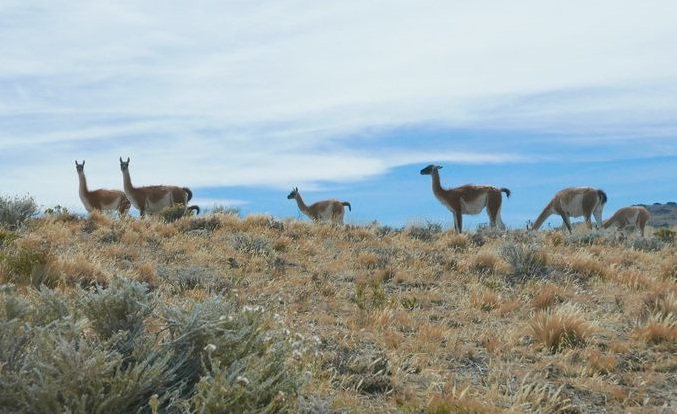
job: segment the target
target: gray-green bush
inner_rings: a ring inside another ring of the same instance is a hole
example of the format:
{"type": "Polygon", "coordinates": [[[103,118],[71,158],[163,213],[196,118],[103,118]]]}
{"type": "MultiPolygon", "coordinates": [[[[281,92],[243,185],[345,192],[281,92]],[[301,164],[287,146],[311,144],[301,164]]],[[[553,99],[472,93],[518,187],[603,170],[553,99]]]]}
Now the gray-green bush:
{"type": "Polygon", "coordinates": [[[25,223],[28,219],[37,214],[39,210],[37,205],[32,197],[27,195],[23,196],[15,196],[14,198],[4,197],[0,197],[0,224],[12,229],[19,227],[25,223]]]}
{"type": "Polygon", "coordinates": [[[0,293],[0,378],[0,412],[29,412],[33,413],[152,412],[151,400],[159,412],[292,412],[298,404],[299,373],[293,364],[291,346],[283,333],[272,329],[267,313],[257,310],[242,310],[236,301],[222,297],[215,297],[205,302],[187,300],[179,305],[159,303],[157,296],[140,283],[119,279],[108,286],[91,291],[78,291],[69,295],[43,287],[40,291],[32,290],[26,296],[18,296],[15,289],[3,289],[0,293]],[[154,321],[154,328],[148,328],[150,318],[154,321]]]}

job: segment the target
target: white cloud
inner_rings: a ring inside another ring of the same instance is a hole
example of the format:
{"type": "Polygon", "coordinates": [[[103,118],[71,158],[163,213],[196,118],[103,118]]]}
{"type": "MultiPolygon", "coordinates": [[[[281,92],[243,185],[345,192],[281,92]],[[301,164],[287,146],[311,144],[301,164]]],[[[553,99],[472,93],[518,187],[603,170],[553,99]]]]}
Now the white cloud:
{"type": "Polygon", "coordinates": [[[676,152],[677,70],[677,5],[671,1],[652,0],[639,3],[608,1],[449,2],[367,1],[322,2],[308,1],[90,1],[61,0],[7,1],[0,3],[0,149],[7,174],[0,179],[1,188],[18,193],[27,187],[50,204],[65,199],[78,202],[72,160],[86,158],[93,177],[108,187],[120,184],[118,156],[132,157],[131,176],[139,185],[172,182],[201,186],[247,185],[286,188],[290,183],[317,187],[326,181],[354,181],[381,175],[396,166],[433,161],[477,163],[517,162],[533,155],[516,151],[469,151],[450,142],[444,148],[412,149],[420,146],[384,142],[379,150],[362,149],[353,136],[362,131],[430,124],[451,128],[486,128],[556,132],[574,144],[583,145],[591,137],[615,143],[642,138],[663,141],[649,146],[652,153],[676,152]],[[65,197],[64,183],[73,188],[65,197]]]}

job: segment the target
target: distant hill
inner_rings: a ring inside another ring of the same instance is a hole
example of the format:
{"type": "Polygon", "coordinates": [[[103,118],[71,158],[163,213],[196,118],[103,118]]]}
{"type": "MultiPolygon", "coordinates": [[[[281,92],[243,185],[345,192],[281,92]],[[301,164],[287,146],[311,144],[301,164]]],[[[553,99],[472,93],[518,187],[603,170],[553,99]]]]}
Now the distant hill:
{"type": "Polygon", "coordinates": [[[677,203],[673,202],[669,202],[665,204],[657,203],[650,205],[643,205],[648,209],[651,214],[651,218],[647,224],[653,227],[677,227],[677,203]]]}

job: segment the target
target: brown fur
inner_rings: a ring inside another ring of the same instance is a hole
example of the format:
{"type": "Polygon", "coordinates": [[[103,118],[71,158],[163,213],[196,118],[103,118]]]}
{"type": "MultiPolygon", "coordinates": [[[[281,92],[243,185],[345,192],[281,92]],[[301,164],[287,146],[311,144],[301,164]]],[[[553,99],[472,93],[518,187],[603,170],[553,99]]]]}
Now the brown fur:
{"type": "Polygon", "coordinates": [[[633,226],[639,230],[642,237],[644,237],[646,223],[647,223],[650,217],[650,213],[644,206],[632,206],[628,207],[625,207],[618,210],[610,218],[605,221],[603,227],[606,229],[612,226],[618,226],[621,230],[627,227],[633,226]]]}
{"type": "Polygon", "coordinates": [[[462,214],[477,214],[486,208],[490,221],[490,226],[503,228],[505,227],[500,218],[500,212],[502,204],[502,192],[505,192],[508,198],[511,193],[509,189],[485,185],[473,185],[469,184],[454,188],[445,189],[441,186],[439,172],[440,166],[430,165],[420,171],[422,175],[432,175],[432,189],[435,196],[453,213],[454,219],[454,227],[457,232],[462,233],[462,214]],[[468,212],[464,211],[464,204],[474,205],[476,212],[468,212]],[[479,199],[486,196],[486,203],[481,202],[479,199]]]}
{"type": "Polygon", "coordinates": [[[84,171],[85,160],[80,164],[75,160],[76,169],[79,179],[79,194],[87,211],[90,212],[94,210],[105,211],[118,211],[120,215],[126,214],[132,205],[123,191],[116,190],[100,189],[90,191],[89,192],[84,171]]]}
{"type": "Polygon", "coordinates": [[[131,202],[139,211],[141,215],[158,212],[165,208],[177,205],[182,205],[191,210],[195,210],[199,213],[199,207],[195,205],[191,206],[187,206],[187,202],[192,198],[192,194],[191,190],[185,187],[162,185],[135,187],[132,184],[129,172],[129,158],[125,162],[120,157],[121,170],[123,174],[123,186],[125,193],[131,202]]]}
{"type": "Polygon", "coordinates": [[[318,221],[327,220],[339,224],[343,224],[343,220],[345,212],[344,206],[347,206],[351,211],[351,204],[348,202],[344,202],[336,200],[327,200],[319,201],[307,206],[303,200],[297,188],[294,188],[287,198],[290,199],[295,199],[300,211],[313,220],[318,221]]]}
{"type": "Polygon", "coordinates": [[[530,230],[538,230],[548,217],[553,214],[557,214],[561,216],[568,231],[572,233],[572,227],[570,221],[570,217],[576,217],[583,216],[587,227],[592,229],[592,223],[591,218],[594,214],[598,226],[601,225],[601,218],[603,207],[607,200],[606,194],[601,190],[589,187],[570,187],[557,192],[553,198],[546,206],[537,218],[530,230]]]}

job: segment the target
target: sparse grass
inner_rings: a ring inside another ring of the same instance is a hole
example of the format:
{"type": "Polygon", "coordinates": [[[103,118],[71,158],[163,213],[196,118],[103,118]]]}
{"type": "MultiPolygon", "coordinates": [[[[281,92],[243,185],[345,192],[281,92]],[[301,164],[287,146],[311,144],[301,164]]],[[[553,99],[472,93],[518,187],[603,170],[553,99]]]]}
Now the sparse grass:
{"type": "Polygon", "coordinates": [[[370,226],[336,226],[258,215],[244,217],[218,212],[198,217],[188,216],[169,222],[157,216],[120,219],[96,213],[73,220],[49,217],[30,220],[29,225],[0,229],[0,412],[235,412],[366,413],[623,412],[637,410],[658,411],[674,399],[677,274],[677,256],[668,243],[653,236],[646,237],[665,244],[659,251],[604,232],[591,233],[578,229],[572,237],[563,232],[482,231],[458,234],[431,223],[399,229],[370,226]]]}

